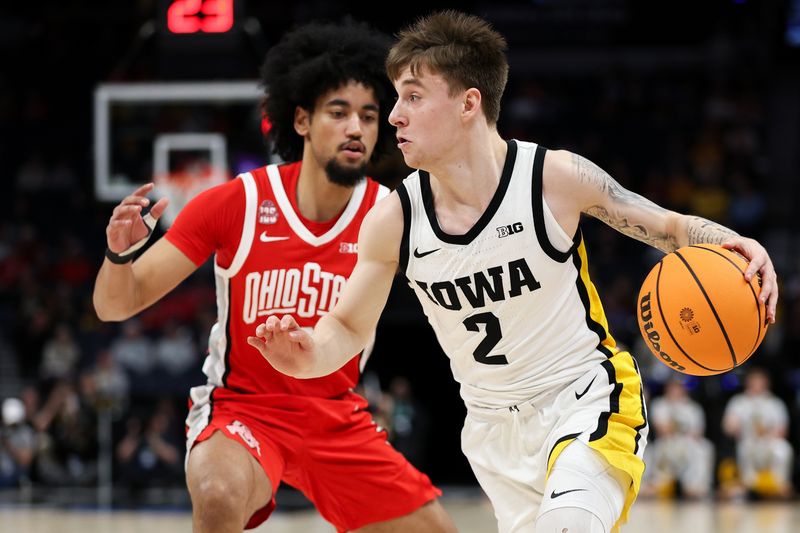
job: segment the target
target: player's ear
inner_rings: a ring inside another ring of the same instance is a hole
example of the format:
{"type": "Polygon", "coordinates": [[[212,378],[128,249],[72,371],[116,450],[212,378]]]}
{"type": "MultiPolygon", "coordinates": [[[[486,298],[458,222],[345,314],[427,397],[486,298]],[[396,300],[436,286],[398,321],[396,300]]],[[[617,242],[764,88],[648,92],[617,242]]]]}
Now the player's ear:
{"type": "Polygon", "coordinates": [[[294,128],[298,135],[305,137],[308,133],[310,125],[310,115],[309,111],[299,106],[297,106],[295,110],[294,119],[294,128]]]}
{"type": "Polygon", "coordinates": [[[479,90],[473,87],[468,89],[462,93],[462,117],[465,119],[471,119],[481,111],[481,104],[482,96],[479,90]]]}

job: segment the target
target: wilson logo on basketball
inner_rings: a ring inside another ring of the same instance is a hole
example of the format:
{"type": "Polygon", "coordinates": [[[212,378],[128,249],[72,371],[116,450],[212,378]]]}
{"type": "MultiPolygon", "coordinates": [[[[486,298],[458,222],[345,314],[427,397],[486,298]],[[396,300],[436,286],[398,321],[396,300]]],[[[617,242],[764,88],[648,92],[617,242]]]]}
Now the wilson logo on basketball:
{"type": "Polygon", "coordinates": [[[646,334],[646,338],[651,345],[653,350],[665,363],[679,371],[684,371],[685,367],[676,362],[666,353],[662,351],[660,342],[661,336],[659,332],[655,330],[652,321],[651,294],[648,292],[641,297],[640,304],[640,319],[643,324],[643,328],[646,334]]]}

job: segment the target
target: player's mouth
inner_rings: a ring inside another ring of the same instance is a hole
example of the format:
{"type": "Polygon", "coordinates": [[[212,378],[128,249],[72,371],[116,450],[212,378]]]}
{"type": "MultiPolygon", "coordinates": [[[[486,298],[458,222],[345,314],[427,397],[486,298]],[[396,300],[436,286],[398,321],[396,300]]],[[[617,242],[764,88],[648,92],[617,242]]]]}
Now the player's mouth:
{"type": "Polygon", "coordinates": [[[398,142],[397,146],[401,149],[407,146],[412,142],[406,138],[402,136],[398,135],[399,136],[396,136],[398,142]]]}
{"type": "Polygon", "coordinates": [[[345,157],[349,159],[358,159],[363,158],[366,152],[366,148],[361,142],[355,141],[351,141],[346,143],[340,147],[340,151],[344,153],[345,157]]]}

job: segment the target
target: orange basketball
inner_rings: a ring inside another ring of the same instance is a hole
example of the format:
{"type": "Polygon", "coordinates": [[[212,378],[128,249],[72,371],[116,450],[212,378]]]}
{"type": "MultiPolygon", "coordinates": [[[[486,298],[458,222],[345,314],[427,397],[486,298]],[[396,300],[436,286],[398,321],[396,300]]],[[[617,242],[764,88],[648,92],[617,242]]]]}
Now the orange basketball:
{"type": "Polygon", "coordinates": [[[687,246],[667,255],[655,265],[642,284],[638,299],[637,317],[641,333],[648,347],[661,362],[680,372],[693,375],[712,375],[725,372],[745,362],[761,343],[767,330],[766,308],[758,299],[760,291],[760,278],[756,275],[749,283],[743,278],[748,262],[739,254],[716,245],[704,244],[687,246]]]}

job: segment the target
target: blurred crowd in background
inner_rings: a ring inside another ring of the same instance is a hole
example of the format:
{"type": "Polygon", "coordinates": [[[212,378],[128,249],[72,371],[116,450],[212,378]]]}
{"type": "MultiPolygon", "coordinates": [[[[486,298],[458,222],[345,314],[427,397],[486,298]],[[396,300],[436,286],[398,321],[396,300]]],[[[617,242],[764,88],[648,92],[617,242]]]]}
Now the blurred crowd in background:
{"type": "MultiPolygon", "coordinates": [[[[756,58],[728,61],[668,69],[624,67],[609,69],[537,70],[513,63],[499,127],[502,135],[578,152],[604,168],[625,186],[669,208],[709,218],[762,241],[775,258],[782,290],[777,319],[756,355],[740,369],[718,376],[700,378],[678,375],[657,361],[641,341],[634,312],[639,284],[662,253],[631,240],[590,219],[584,222],[591,276],[601,295],[614,337],[637,356],[649,399],[653,437],[643,495],[657,497],[790,498],[800,479],[800,388],[800,259],[790,244],[794,229],[772,208],[778,200],[767,185],[775,177],[768,144],[777,117],[768,68],[756,58]]],[[[209,329],[216,319],[212,264],[207,263],[162,302],[125,323],[100,323],[91,302],[92,285],[105,248],[105,226],[113,205],[94,200],[91,173],[90,95],[93,84],[108,77],[111,67],[87,66],[86,47],[59,51],[58,34],[31,37],[27,57],[39,60],[35,67],[16,61],[21,77],[0,79],[0,170],[12,199],[0,213],[0,396],[3,426],[0,432],[0,488],[38,487],[94,487],[98,482],[98,420],[110,420],[114,485],[131,489],[183,485],[184,420],[188,387],[203,382],[201,370],[209,329]],[[87,79],[75,83],[60,75],[68,58],[87,79]]],[[[435,437],[442,416],[456,432],[463,416],[451,378],[443,355],[435,344],[419,343],[415,349],[441,359],[437,372],[397,371],[387,360],[404,357],[391,342],[427,325],[417,305],[398,281],[387,311],[392,320],[384,324],[361,386],[380,425],[389,432],[394,445],[441,484],[470,482],[466,462],[443,469],[436,456],[459,454],[457,433],[444,440],[435,437]],[[437,395],[447,395],[448,412],[437,408],[437,395]]],[[[404,175],[404,167],[383,168],[381,180],[393,187],[404,175]]],[[[741,37],[731,25],[728,44],[741,37]]]]}

